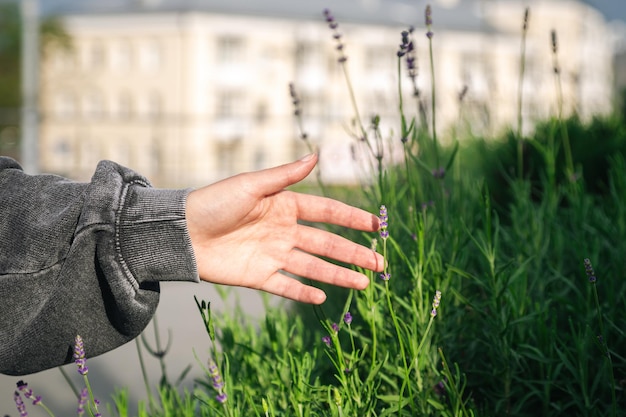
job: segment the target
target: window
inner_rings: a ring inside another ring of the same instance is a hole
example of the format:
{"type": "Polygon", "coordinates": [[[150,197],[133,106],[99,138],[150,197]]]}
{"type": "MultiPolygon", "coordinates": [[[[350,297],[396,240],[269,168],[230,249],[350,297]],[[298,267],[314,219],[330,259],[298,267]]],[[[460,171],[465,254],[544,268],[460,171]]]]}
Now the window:
{"type": "Polygon", "coordinates": [[[232,64],[240,62],[244,55],[244,42],[242,38],[233,36],[224,36],[217,39],[217,62],[221,64],[232,64]]]}
{"type": "Polygon", "coordinates": [[[85,97],[84,110],[84,114],[86,118],[95,119],[102,118],[104,111],[104,107],[102,95],[97,91],[93,91],[85,97]]]}
{"type": "Polygon", "coordinates": [[[62,118],[67,118],[74,117],[76,113],[76,98],[74,94],[69,92],[61,92],[57,97],[55,101],[55,114],[62,118]]]}
{"type": "Polygon", "coordinates": [[[237,157],[241,155],[240,143],[239,139],[224,143],[218,143],[216,151],[218,175],[221,177],[227,177],[233,175],[233,173],[237,171],[236,167],[237,157]]]}
{"type": "Polygon", "coordinates": [[[87,69],[100,69],[104,67],[105,63],[105,49],[101,42],[96,41],[88,48],[87,55],[87,69]]]}
{"type": "Polygon", "coordinates": [[[131,69],[132,65],[132,48],[130,42],[126,40],[121,40],[116,46],[112,58],[113,67],[117,70],[124,71],[131,69]]]}
{"type": "Polygon", "coordinates": [[[71,150],[70,139],[66,137],[58,137],[54,142],[52,149],[54,154],[56,158],[61,159],[64,161],[68,161],[71,156],[72,148],[71,150]]]}
{"type": "Polygon", "coordinates": [[[133,108],[132,98],[128,92],[123,92],[119,94],[117,102],[117,114],[119,118],[126,119],[130,118],[132,114],[133,108]]]}
{"type": "Polygon", "coordinates": [[[371,46],[366,49],[365,54],[364,62],[366,71],[373,72],[387,71],[391,69],[392,59],[396,58],[392,55],[391,55],[387,46],[384,47],[380,46],[371,46]]]}
{"type": "Polygon", "coordinates": [[[74,51],[68,50],[59,49],[54,51],[54,56],[53,60],[55,69],[62,71],[74,69],[76,66],[76,56],[74,51]]]}
{"type": "Polygon", "coordinates": [[[216,116],[221,119],[228,119],[236,117],[241,116],[242,112],[243,97],[240,93],[233,91],[225,91],[218,94],[216,113],[216,116]]]}
{"type": "Polygon", "coordinates": [[[297,45],[296,50],[296,65],[299,67],[318,66],[323,63],[322,59],[322,55],[321,48],[316,44],[309,42],[302,42],[297,45]]]}
{"type": "Polygon", "coordinates": [[[141,52],[141,64],[143,69],[149,71],[158,71],[162,64],[162,50],[161,46],[157,40],[153,40],[148,42],[142,47],[141,52]]]}
{"type": "Polygon", "coordinates": [[[152,91],[149,95],[147,99],[147,115],[152,119],[157,119],[161,117],[163,112],[161,95],[157,92],[152,91]]]}

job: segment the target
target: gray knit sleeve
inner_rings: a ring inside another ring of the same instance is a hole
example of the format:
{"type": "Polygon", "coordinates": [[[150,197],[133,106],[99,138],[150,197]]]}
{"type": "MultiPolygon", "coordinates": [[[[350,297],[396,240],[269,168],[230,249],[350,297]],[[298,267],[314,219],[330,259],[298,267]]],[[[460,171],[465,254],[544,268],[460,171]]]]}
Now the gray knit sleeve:
{"type": "Polygon", "coordinates": [[[71,362],[74,337],[79,334],[83,339],[88,356],[95,356],[113,349],[135,338],[150,321],[159,302],[159,281],[198,281],[198,274],[185,219],[185,202],[189,190],[165,190],[152,188],[146,179],[127,169],[109,161],[100,162],[90,183],[78,183],[53,175],[26,175],[14,160],[0,157],[0,374],[24,375],[71,362]]]}

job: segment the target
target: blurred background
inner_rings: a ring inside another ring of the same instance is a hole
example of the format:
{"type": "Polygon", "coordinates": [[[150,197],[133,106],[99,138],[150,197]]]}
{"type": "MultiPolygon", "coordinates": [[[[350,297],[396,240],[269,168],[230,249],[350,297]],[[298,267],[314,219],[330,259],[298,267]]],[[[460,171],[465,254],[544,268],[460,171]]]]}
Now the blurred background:
{"type": "MultiPolygon", "coordinates": [[[[576,113],[584,120],[624,105],[626,82],[626,2],[619,0],[363,0],[273,0],[257,1],[235,0],[0,0],[0,154],[19,159],[28,173],[54,173],[87,182],[99,160],[109,159],[139,171],[158,187],[178,188],[203,185],[231,175],[284,163],[308,153],[294,111],[288,84],[293,83],[301,102],[302,124],[312,145],[319,149],[322,179],[329,184],[353,184],[359,179],[360,163],[351,151],[353,110],[332,34],[321,12],[328,7],[337,20],[348,60],[346,64],[363,119],[380,114],[384,131],[390,134],[398,123],[398,75],[396,54],[403,30],[413,27],[417,56],[417,84],[423,109],[413,100],[406,100],[404,111],[428,118],[433,85],[437,94],[437,130],[443,141],[478,135],[494,135],[517,124],[518,89],[523,91],[522,115],[524,131],[530,131],[535,122],[557,114],[551,31],[556,32],[564,116],[576,113]],[[436,79],[431,81],[424,14],[426,3],[432,4],[436,79]],[[525,8],[530,10],[526,46],[525,76],[520,86],[520,48],[525,8]]],[[[222,304],[211,285],[165,284],[157,316],[163,337],[171,328],[173,343],[167,361],[173,378],[189,364],[194,365],[188,381],[198,373],[192,349],[202,353],[209,344],[192,296],[214,301],[216,310],[234,307],[222,304]]],[[[95,392],[106,402],[114,387],[129,386],[132,403],[145,396],[134,342],[89,362],[95,392]]],[[[76,402],[57,369],[26,378],[29,383],[59,415],[75,413],[76,402]]],[[[0,414],[16,414],[11,396],[17,379],[0,375],[0,414]]],[[[234,292],[247,312],[258,317],[263,313],[261,295],[243,290],[234,292]]],[[[415,92],[403,69],[402,89],[407,98],[415,92]]],[[[153,382],[161,375],[156,361],[148,360],[153,382]]]]}

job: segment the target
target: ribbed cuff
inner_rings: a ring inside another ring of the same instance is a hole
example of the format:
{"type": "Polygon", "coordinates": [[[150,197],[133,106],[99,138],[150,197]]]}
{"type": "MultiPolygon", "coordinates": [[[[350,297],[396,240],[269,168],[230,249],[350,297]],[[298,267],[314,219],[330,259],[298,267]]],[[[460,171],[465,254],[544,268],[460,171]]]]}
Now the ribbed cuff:
{"type": "Polygon", "coordinates": [[[121,260],[139,283],[145,281],[185,281],[198,282],[199,280],[194,254],[186,224],[185,213],[186,197],[191,190],[168,190],[151,188],[131,183],[127,187],[122,198],[122,205],[116,217],[116,247],[121,260]]]}

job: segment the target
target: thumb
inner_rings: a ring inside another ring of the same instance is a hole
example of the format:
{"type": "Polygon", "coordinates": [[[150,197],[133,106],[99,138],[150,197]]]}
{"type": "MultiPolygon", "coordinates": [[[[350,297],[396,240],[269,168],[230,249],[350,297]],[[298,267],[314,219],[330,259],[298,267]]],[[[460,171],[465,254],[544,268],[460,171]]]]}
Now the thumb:
{"type": "Polygon", "coordinates": [[[259,193],[263,195],[268,195],[276,193],[291,185],[298,183],[308,176],[315,166],[318,160],[317,154],[311,153],[296,161],[276,167],[263,170],[253,173],[253,182],[257,188],[259,193]]]}

